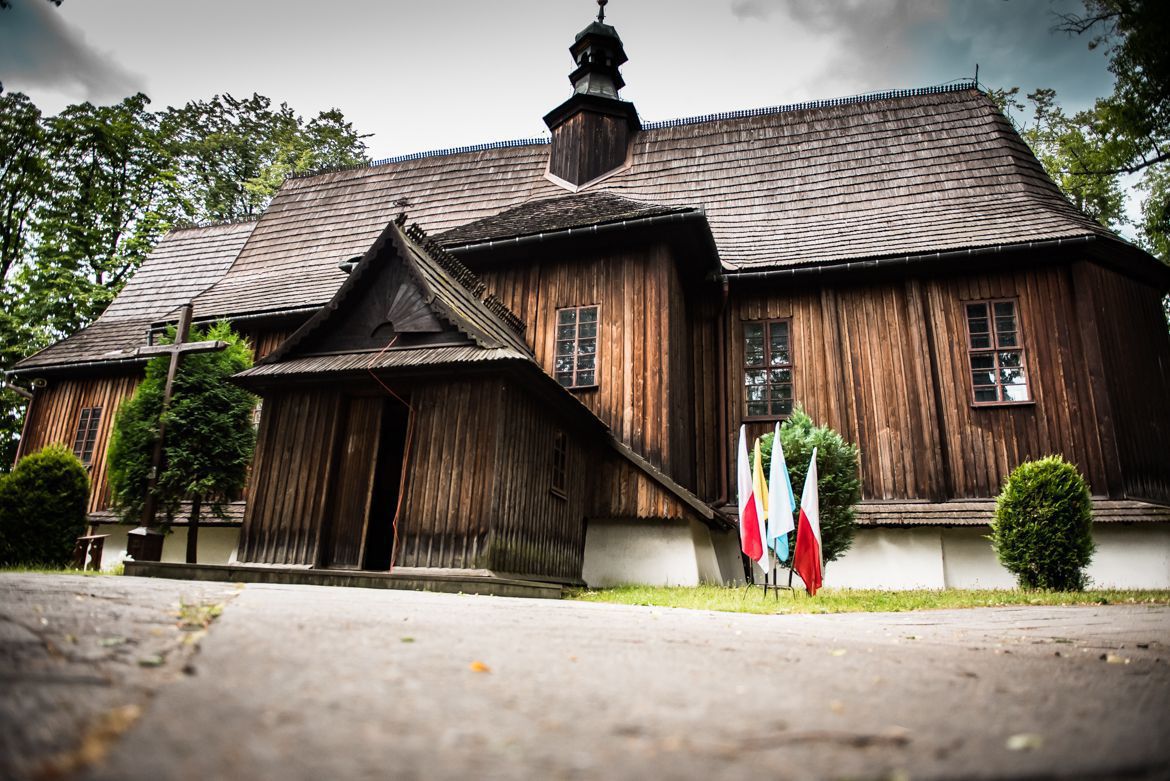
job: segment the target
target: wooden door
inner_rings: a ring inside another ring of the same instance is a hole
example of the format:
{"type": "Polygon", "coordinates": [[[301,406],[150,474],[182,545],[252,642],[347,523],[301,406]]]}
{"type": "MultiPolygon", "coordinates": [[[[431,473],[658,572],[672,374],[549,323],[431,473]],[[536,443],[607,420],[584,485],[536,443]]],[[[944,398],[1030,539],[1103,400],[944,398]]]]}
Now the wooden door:
{"type": "Polygon", "coordinates": [[[383,404],[383,399],[376,397],[350,399],[344,432],[338,444],[337,469],[325,566],[340,569],[357,569],[361,568],[377,462],[383,404]]]}

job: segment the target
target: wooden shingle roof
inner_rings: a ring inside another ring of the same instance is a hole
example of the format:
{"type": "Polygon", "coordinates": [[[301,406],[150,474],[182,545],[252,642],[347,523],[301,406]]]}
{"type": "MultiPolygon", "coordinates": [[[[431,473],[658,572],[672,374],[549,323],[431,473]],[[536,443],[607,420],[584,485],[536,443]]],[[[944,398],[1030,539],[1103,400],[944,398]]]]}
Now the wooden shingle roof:
{"type": "Polygon", "coordinates": [[[669,206],[639,202],[603,191],[532,201],[494,215],[458,227],[435,236],[435,240],[448,247],[455,247],[507,238],[530,236],[596,225],[606,225],[689,211],[688,207],[669,206]]]}
{"type": "Polygon", "coordinates": [[[251,234],[256,222],[244,222],[173,230],[161,239],[113,302],[93,324],[73,335],[17,363],[14,369],[16,373],[75,365],[81,362],[114,362],[135,360],[134,350],[145,343],[150,324],[166,319],[173,311],[221,278],[235,259],[251,234]]]}
{"type": "MultiPolygon", "coordinates": [[[[857,259],[930,253],[1110,233],[1070,205],[989,97],[972,88],[931,89],[645,125],[634,141],[631,166],[570,199],[595,197],[597,192],[667,208],[703,208],[725,267],[730,271],[815,265],[857,259]]],[[[197,309],[207,315],[281,310],[325,303],[344,279],[336,264],[362,252],[402,208],[433,235],[484,220],[532,201],[565,198],[565,191],[545,177],[550,146],[534,141],[405,158],[379,164],[291,180],[280,189],[230,273],[196,300],[197,309]]]]}

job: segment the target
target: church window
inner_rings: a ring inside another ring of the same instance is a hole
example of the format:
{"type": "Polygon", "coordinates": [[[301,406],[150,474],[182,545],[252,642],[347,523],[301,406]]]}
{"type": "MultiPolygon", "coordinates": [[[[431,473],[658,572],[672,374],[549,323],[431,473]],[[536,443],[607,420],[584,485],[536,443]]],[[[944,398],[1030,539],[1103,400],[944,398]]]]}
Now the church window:
{"type": "Polygon", "coordinates": [[[967,327],[969,366],[973,392],[973,402],[977,405],[1027,402],[1031,400],[1028,386],[1024,347],[1015,300],[990,300],[966,303],[964,308],[967,327]]]}
{"type": "Polygon", "coordinates": [[[597,386],[597,351],[599,330],[599,305],[582,306],[557,309],[555,368],[555,377],[561,385],[570,388],[588,388],[597,386]]]}
{"type": "Polygon", "coordinates": [[[76,430],[73,446],[73,452],[87,467],[91,464],[99,425],[101,417],[101,407],[88,407],[81,410],[76,430]]]}
{"type": "Polygon", "coordinates": [[[562,431],[557,431],[554,438],[553,449],[552,473],[551,490],[553,494],[562,498],[566,498],[567,472],[567,434],[562,431]]]}
{"type": "Polygon", "coordinates": [[[791,319],[746,322],[743,327],[744,347],[743,369],[746,406],[746,418],[775,418],[786,417],[791,413],[793,405],[793,379],[794,367],[791,346],[791,319]]]}

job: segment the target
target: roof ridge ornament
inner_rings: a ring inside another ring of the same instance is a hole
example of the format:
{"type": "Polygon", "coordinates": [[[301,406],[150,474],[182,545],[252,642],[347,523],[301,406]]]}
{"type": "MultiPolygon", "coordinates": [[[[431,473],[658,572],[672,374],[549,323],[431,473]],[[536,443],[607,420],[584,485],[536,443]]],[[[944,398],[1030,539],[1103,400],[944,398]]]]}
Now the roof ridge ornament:
{"type": "Polygon", "coordinates": [[[598,6],[599,6],[598,21],[600,23],[604,23],[605,15],[605,7],[609,0],[597,0],[598,6]]]}

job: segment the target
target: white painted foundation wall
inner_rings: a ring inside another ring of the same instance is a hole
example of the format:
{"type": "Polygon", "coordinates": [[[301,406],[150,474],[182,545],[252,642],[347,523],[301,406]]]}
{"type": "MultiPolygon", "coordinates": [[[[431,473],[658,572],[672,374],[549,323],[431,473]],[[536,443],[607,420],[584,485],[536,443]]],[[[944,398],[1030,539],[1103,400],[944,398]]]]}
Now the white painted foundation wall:
{"type": "MultiPolygon", "coordinates": [[[[920,588],[1015,589],[1015,578],[1000,565],[987,538],[989,527],[915,527],[901,528],[862,527],[857,530],[853,546],[845,555],[825,568],[824,587],[835,588],[907,590],[920,588]]],[[[630,584],[691,586],[703,583],[734,584],[743,583],[737,532],[715,532],[696,522],[658,522],[627,520],[589,521],[586,538],[583,578],[591,588],[630,584]]],[[[1170,524],[1100,524],[1093,530],[1097,549],[1088,570],[1091,588],[1170,589],[1170,524]]]]}
{"type": "MultiPolygon", "coordinates": [[[[954,588],[1010,589],[1015,587],[1015,578],[1001,566],[987,538],[989,527],[858,528],[853,547],[843,556],[825,568],[824,586],[840,588],[931,589],[954,588]]],[[[1170,589],[1170,524],[1098,524],[1093,533],[1097,549],[1087,571],[1091,588],[1170,589]]]]}
{"type": "MultiPolygon", "coordinates": [[[[212,526],[201,526],[199,530],[198,562],[202,564],[225,564],[234,560],[240,531],[238,527],[212,526]]],[[[104,543],[101,569],[109,569],[122,562],[126,553],[127,533],[134,527],[124,524],[100,524],[96,533],[109,535],[104,543]]],[[[187,527],[176,526],[164,539],[162,561],[182,563],[186,561],[187,527]]]]}
{"type": "Polygon", "coordinates": [[[696,521],[590,520],[587,528],[582,577],[590,587],[604,587],[633,584],[676,586],[691,586],[708,583],[742,582],[738,535],[735,531],[715,531],[696,521]]]}

